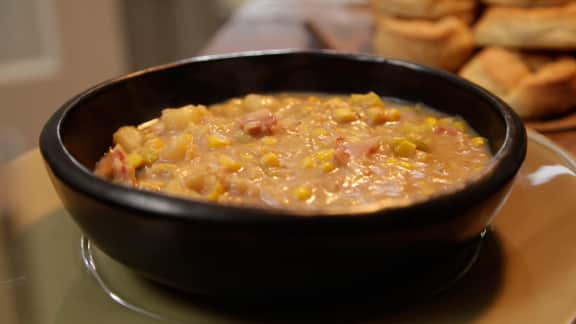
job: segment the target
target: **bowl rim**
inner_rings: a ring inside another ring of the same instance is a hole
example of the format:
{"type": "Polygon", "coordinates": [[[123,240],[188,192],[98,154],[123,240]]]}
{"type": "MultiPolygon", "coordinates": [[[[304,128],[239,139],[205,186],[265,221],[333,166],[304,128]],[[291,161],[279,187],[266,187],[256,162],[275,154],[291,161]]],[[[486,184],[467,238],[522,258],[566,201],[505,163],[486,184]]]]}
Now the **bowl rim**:
{"type": "MultiPolygon", "coordinates": [[[[340,222],[350,218],[357,222],[364,220],[385,220],[393,222],[406,219],[412,213],[422,213],[436,207],[452,207],[467,201],[467,206],[502,188],[513,179],[525,158],[527,141],[525,128],[521,120],[507,104],[484,89],[449,72],[414,63],[372,55],[325,50],[275,49],[197,56],[143,69],[104,81],[83,91],[66,102],[53,114],[43,127],[39,140],[40,151],[47,166],[58,179],[75,190],[104,203],[133,210],[143,217],[148,216],[172,217],[215,222],[249,223],[300,222],[340,222]],[[297,210],[252,206],[228,205],[176,197],[165,194],[134,189],[99,178],[89,169],[76,160],[64,145],[61,132],[62,126],[70,112],[83,102],[126,80],[199,62],[227,60],[249,57],[277,56],[296,55],[327,57],[334,57],[347,60],[362,61],[391,65],[440,78],[468,91],[475,92],[478,98],[486,101],[502,118],[506,128],[504,141],[498,151],[494,153],[487,166],[474,177],[467,180],[460,186],[438,192],[426,198],[395,206],[379,207],[377,202],[348,209],[343,212],[329,209],[321,212],[317,210],[297,210]]],[[[435,221],[439,220],[440,215],[435,215],[435,221]]]]}

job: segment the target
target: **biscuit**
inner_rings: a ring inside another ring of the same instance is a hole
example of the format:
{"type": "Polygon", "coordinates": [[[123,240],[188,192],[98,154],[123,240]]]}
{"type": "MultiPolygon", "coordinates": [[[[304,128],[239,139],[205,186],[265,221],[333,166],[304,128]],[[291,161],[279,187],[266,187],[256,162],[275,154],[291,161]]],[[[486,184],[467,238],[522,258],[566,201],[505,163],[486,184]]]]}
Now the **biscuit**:
{"type": "Polygon", "coordinates": [[[576,106],[576,60],[571,57],[563,57],[555,58],[544,56],[526,54],[503,48],[488,47],[482,51],[468,62],[460,71],[460,76],[478,84],[498,96],[506,102],[522,117],[528,119],[563,113],[576,106]]]}
{"type": "Polygon", "coordinates": [[[562,7],[525,8],[501,7],[492,7],[488,8],[475,27],[474,34],[477,44],[484,46],[496,46],[513,47],[529,49],[576,49],[576,3],[562,7]]]}
{"type": "Polygon", "coordinates": [[[529,7],[548,6],[558,6],[565,5],[569,3],[574,2],[574,0],[481,0],[485,3],[490,5],[511,6],[529,7]]]}
{"type": "Polygon", "coordinates": [[[407,60],[453,71],[457,70],[471,54],[474,47],[473,35],[469,27],[457,18],[450,16],[436,21],[420,20],[409,20],[390,17],[381,17],[377,23],[373,44],[374,49],[377,54],[387,57],[407,60]]]}
{"type": "Polygon", "coordinates": [[[461,18],[468,22],[472,20],[476,4],[476,0],[370,0],[371,7],[375,9],[377,13],[404,18],[421,19],[437,19],[452,15],[461,18]]]}

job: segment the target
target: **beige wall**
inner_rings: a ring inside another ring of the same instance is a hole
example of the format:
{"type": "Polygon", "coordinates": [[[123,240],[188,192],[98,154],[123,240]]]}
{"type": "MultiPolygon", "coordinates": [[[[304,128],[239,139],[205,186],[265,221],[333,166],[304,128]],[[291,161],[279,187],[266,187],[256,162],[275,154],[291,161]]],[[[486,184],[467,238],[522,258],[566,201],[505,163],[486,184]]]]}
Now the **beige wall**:
{"type": "MultiPolygon", "coordinates": [[[[18,153],[36,146],[41,126],[57,108],[69,98],[85,88],[103,80],[123,73],[126,69],[126,62],[122,28],[121,27],[118,0],[79,1],[75,0],[49,0],[50,8],[45,14],[52,13],[54,31],[53,40],[56,46],[54,61],[58,63],[55,68],[43,74],[30,73],[25,65],[13,64],[11,73],[17,73],[24,77],[12,81],[5,75],[0,75],[0,135],[11,134],[15,140],[21,142],[13,153],[18,153]]],[[[30,0],[46,2],[48,0],[30,0]]]]}

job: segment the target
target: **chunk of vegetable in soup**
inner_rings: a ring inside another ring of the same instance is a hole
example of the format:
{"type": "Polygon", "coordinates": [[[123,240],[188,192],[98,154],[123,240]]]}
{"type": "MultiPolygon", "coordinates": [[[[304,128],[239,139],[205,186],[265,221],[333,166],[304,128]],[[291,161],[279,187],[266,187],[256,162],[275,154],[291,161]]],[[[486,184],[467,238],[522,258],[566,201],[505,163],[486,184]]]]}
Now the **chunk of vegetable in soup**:
{"type": "Polygon", "coordinates": [[[113,135],[114,147],[96,164],[95,173],[114,182],[141,189],[162,192],[188,198],[225,204],[262,206],[295,210],[335,210],[356,205],[378,203],[385,207],[403,205],[439,192],[461,186],[486,165],[491,156],[485,139],[476,135],[466,122],[457,117],[448,116],[420,105],[408,105],[385,101],[373,92],[346,96],[321,96],[297,94],[262,95],[252,94],[210,106],[191,105],[163,110],[159,118],[138,126],[123,126],[113,135]]]}

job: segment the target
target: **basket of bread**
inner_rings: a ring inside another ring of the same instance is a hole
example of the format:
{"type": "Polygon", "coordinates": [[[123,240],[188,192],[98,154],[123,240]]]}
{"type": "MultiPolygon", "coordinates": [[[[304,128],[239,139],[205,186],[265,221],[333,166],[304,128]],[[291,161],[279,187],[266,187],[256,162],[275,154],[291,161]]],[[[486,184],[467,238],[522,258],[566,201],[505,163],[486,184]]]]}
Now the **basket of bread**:
{"type": "Polygon", "coordinates": [[[380,0],[371,0],[370,5],[375,21],[372,37],[372,52],[382,56],[407,60],[449,70],[483,87],[503,99],[523,118],[530,121],[545,118],[557,118],[571,115],[576,105],[576,60],[574,54],[576,47],[576,0],[380,0]]]}

